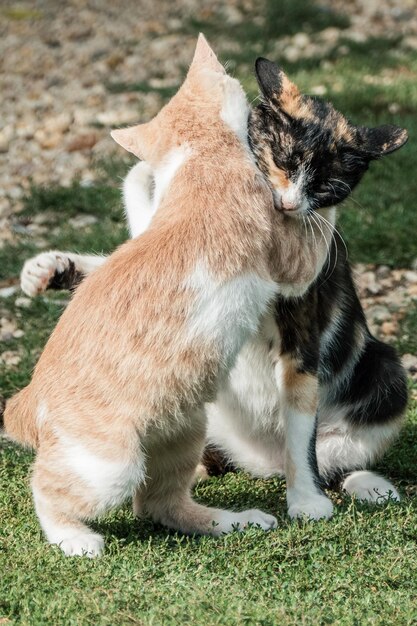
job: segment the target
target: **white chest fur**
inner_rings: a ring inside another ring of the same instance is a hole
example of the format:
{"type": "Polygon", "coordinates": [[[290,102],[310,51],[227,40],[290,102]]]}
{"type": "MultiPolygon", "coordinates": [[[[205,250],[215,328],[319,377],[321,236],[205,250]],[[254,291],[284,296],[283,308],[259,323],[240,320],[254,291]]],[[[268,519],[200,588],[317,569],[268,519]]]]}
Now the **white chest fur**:
{"type": "Polygon", "coordinates": [[[258,331],[260,320],[267,310],[277,292],[277,286],[273,281],[263,279],[253,272],[245,273],[223,282],[216,281],[209,273],[203,261],[199,261],[193,272],[186,281],[186,287],[194,291],[196,295],[188,322],[188,334],[190,339],[200,337],[215,341],[220,348],[225,365],[230,367],[245,342],[258,331]]]}

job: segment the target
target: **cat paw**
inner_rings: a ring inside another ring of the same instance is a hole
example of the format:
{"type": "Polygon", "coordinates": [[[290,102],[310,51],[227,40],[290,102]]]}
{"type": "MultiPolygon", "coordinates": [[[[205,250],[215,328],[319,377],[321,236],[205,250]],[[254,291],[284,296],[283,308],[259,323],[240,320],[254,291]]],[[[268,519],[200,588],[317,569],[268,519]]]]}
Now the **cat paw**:
{"type": "Polygon", "coordinates": [[[125,187],[127,181],[136,183],[140,185],[149,189],[153,183],[154,179],[154,171],[150,164],[145,161],[141,161],[134,166],[129,172],[126,177],[124,185],[125,187]]]}
{"type": "Polygon", "coordinates": [[[248,528],[249,525],[258,527],[265,531],[271,530],[277,527],[277,519],[273,516],[257,509],[252,509],[241,512],[222,511],[216,521],[216,524],[213,528],[212,534],[216,536],[234,531],[243,531],[248,528]]]}
{"type": "Polygon", "coordinates": [[[54,251],[50,251],[38,255],[26,261],[23,267],[20,278],[22,291],[28,296],[33,297],[45,291],[55,274],[64,272],[69,266],[69,259],[58,252],[54,251]]]}
{"type": "Polygon", "coordinates": [[[98,556],[102,553],[104,546],[104,541],[101,535],[86,531],[84,532],[80,532],[71,537],[66,538],[59,542],[56,542],[59,546],[66,556],[85,556],[89,558],[94,558],[98,556]]]}
{"type": "Polygon", "coordinates": [[[330,499],[323,495],[316,495],[314,497],[299,499],[289,504],[288,511],[288,515],[293,519],[306,517],[312,520],[327,519],[331,518],[333,514],[333,505],[330,499]]]}
{"type": "Polygon", "coordinates": [[[393,484],[384,478],[370,471],[356,471],[347,476],[342,485],[342,489],[359,500],[377,504],[381,504],[389,500],[400,502],[400,496],[393,484]]]}

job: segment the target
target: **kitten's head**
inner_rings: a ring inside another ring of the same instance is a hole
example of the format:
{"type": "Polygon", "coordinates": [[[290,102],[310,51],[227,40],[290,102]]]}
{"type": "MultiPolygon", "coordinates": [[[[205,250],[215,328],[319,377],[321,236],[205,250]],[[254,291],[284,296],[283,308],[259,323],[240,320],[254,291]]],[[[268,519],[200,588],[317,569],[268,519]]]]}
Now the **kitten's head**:
{"type": "Polygon", "coordinates": [[[246,97],[238,81],[227,75],[204,36],[200,34],[197,43],[193,59],[186,78],[179,90],[172,98],[150,122],[127,128],[112,131],[111,135],[122,147],[154,166],[158,164],[169,151],[186,143],[202,141],[209,147],[210,140],[219,130],[219,122],[221,122],[221,113],[226,101],[231,98],[235,101],[241,100],[246,103],[246,97]]]}
{"type": "Polygon", "coordinates": [[[279,67],[266,59],[260,58],[256,61],[256,75],[263,101],[250,113],[249,138],[260,168],[272,183],[277,208],[291,215],[301,215],[312,210],[335,205],[344,200],[359,182],[371,161],[394,151],[401,147],[408,139],[406,130],[388,124],[375,128],[362,127],[353,125],[329,103],[302,94],[279,67]]]}

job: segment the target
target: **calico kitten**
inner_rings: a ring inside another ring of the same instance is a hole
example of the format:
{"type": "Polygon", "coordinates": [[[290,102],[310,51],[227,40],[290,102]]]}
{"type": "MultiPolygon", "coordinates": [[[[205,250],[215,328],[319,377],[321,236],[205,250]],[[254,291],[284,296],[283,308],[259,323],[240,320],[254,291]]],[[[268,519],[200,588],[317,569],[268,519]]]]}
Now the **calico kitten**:
{"type": "MultiPolygon", "coordinates": [[[[274,209],[271,191],[254,164],[246,142],[248,106],[239,82],[227,76],[204,38],[200,36],[193,62],[182,88],[150,123],[112,132],[113,138],[125,148],[151,164],[155,180],[151,225],[141,236],[124,244],[80,285],[49,340],[36,367],[30,384],[7,403],[4,418],[6,432],[18,441],[38,449],[31,483],[37,512],[48,541],[59,545],[66,554],[99,554],[104,541],[83,523],[122,501],[136,490],[136,508],[146,511],[155,520],[182,532],[219,534],[253,522],[266,530],[276,526],[276,518],[255,509],[236,513],[200,506],[190,496],[190,486],[205,443],[204,404],[214,399],[245,341],[254,334],[279,287],[276,281],[294,283],[294,271],[303,283],[313,280],[316,265],[325,262],[325,244],[318,248],[300,237],[298,225],[284,231],[284,217],[274,209]],[[287,259],[297,251],[295,268],[287,259]]],[[[135,168],[147,188],[148,166],[135,168]]]]}
{"type": "MultiPolygon", "coordinates": [[[[278,350],[267,343],[267,335],[261,332],[244,347],[229,378],[227,386],[209,408],[208,447],[206,458],[212,472],[218,470],[218,450],[230,462],[258,476],[285,474],[292,486],[287,494],[290,515],[297,515],[311,490],[306,481],[313,471],[317,484],[329,483],[347,472],[366,467],[382,453],[399,430],[407,401],[406,376],[394,349],[374,338],[370,332],[354,286],[345,248],[340,239],[334,236],[329,252],[328,261],[315,282],[301,298],[276,298],[274,316],[281,342],[278,350]],[[288,383],[283,378],[291,367],[293,371],[294,394],[299,396],[300,411],[295,420],[288,420],[288,383]],[[304,436],[304,447],[310,450],[309,467],[304,467],[294,458],[298,444],[291,441],[304,436]],[[309,395],[307,385],[301,386],[306,379],[314,390],[309,395]],[[319,418],[315,426],[313,418],[316,411],[319,418]]],[[[263,100],[251,113],[249,124],[250,144],[259,166],[274,186],[277,208],[297,220],[304,220],[307,229],[312,222],[320,222],[323,228],[333,230],[335,217],[333,208],[324,218],[323,209],[340,203],[358,183],[372,161],[401,147],[407,140],[407,131],[391,126],[375,128],[355,127],[329,104],[301,94],[278,67],[265,59],[257,59],[256,73],[263,100]]],[[[375,501],[391,492],[396,499],[399,495],[390,483],[370,472],[361,471],[346,477],[343,487],[363,500],[375,501]]],[[[311,502],[311,517],[325,515],[327,511],[311,502]]]]}

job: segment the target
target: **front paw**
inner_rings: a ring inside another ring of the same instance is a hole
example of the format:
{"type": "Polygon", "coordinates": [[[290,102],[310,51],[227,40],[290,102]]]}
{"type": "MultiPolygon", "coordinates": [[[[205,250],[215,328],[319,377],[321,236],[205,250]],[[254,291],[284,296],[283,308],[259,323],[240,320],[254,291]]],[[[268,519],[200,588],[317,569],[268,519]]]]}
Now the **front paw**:
{"type": "Polygon", "coordinates": [[[309,496],[308,498],[304,497],[291,498],[288,503],[288,515],[293,519],[306,517],[312,520],[327,519],[331,518],[333,514],[333,505],[330,499],[323,495],[316,494],[318,495],[309,496]]]}
{"type": "Polygon", "coordinates": [[[49,251],[38,255],[25,262],[20,276],[21,282],[21,288],[24,293],[31,297],[46,291],[50,282],[56,273],[62,273],[69,267],[70,260],[59,252],[53,251],[49,251]]]}

